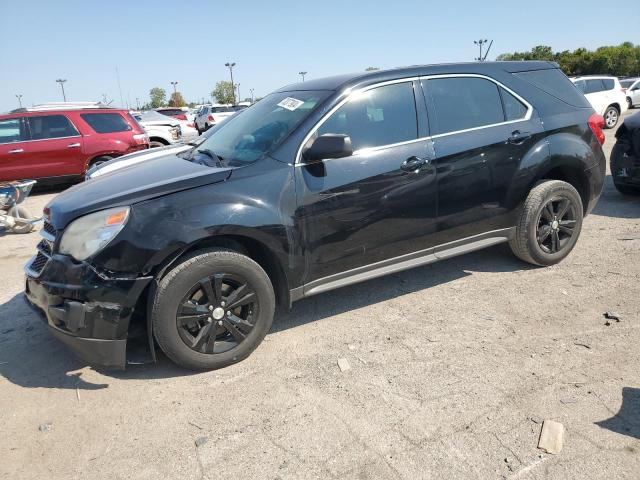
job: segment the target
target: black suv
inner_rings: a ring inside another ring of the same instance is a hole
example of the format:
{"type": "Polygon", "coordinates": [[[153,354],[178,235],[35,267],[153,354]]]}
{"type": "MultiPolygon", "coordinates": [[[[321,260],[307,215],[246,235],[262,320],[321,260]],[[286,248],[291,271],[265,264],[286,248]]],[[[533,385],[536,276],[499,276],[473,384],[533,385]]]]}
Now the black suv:
{"type": "Polygon", "coordinates": [[[273,322],[276,303],[288,306],[294,301],[332,289],[504,242],[524,261],[543,266],[557,263],[569,254],[578,239],[584,215],[591,212],[601,193],[605,171],[603,120],[555,64],[546,62],[508,62],[421,66],[332,77],[291,85],[275,91],[221,126],[215,134],[188,152],[171,154],[114,171],[67,190],[45,207],[46,221],[36,256],[27,263],[26,297],[44,313],[53,333],[93,364],[124,367],[128,334],[138,324],[145,326],[152,352],[156,343],[176,363],[194,369],[215,369],[244,359],[259,345],[273,322]]]}

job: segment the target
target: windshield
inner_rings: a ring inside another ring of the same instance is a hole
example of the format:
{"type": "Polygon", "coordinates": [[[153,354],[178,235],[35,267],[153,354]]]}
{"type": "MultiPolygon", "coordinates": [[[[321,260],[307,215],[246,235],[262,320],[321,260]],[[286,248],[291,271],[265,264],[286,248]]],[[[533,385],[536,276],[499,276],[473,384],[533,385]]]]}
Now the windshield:
{"type": "Polygon", "coordinates": [[[237,164],[252,162],[260,158],[281,143],[311,112],[315,107],[329,95],[329,91],[297,91],[293,92],[275,93],[269,95],[250,107],[241,110],[242,114],[237,114],[223,123],[215,134],[199,146],[199,150],[208,150],[215,153],[225,164],[237,164]]]}
{"type": "Polygon", "coordinates": [[[633,80],[621,80],[620,83],[622,88],[629,88],[635,81],[635,79],[631,79],[633,80]]]}

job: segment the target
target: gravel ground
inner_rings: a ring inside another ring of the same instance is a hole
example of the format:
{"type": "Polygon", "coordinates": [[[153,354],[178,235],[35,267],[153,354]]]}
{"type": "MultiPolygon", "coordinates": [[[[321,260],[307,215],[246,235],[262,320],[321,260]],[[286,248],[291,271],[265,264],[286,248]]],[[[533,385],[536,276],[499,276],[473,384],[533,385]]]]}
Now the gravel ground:
{"type": "MultiPolygon", "coordinates": [[[[504,245],[299,301],[290,313],[280,313],[264,343],[246,361],[219,371],[195,374],[176,368],[163,356],[157,365],[130,366],[125,372],[96,371],[75,359],[22,302],[23,265],[35,249],[38,235],[0,237],[0,259],[5,285],[0,292],[0,479],[57,479],[334,478],[555,478],[638,478],[640,474],[640,331],[638,327],[640,300],[640,199],[622,197],[615,191],[608,176],[603,196],[594,213],[586,218],[578,245],[565,262],[550,268],[532,268],[516,260],[504,245]],[[543,418],[557,420],[565,426],[564,449],[556,456],[536,448],[543,418]],[[606,321],[603,312],[619,312],[622,321],[606,321]],[[336,362],[344,357],[352,368],[342,372],[336,362]]],[[[38,212],[55,194],[47,193],[30,196],[27,206],[38,212]]],[[[613,132],[607,131],[607,156],[613,144],[613,132]]]]}

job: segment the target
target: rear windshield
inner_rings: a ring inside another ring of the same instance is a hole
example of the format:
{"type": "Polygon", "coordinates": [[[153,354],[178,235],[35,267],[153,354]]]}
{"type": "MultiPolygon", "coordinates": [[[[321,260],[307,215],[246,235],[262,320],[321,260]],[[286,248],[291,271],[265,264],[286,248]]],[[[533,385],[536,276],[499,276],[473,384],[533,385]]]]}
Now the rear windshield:
{"type": "Polygon", "coordinates": [[[633,80],[621,80],[620,83],[622,88],[628,88],[636,81],[632,79],[633,80]]]}
{"type": "Polygon", "coordinates": [[[223,113],[232,112],[234,111],[233,107],[219,106],[221,107],[211,107],[211,111],[214,113],[223,113]]]}
{"type": "Polygon", "coordinates": [[[129,125],[119,113],[84,113],[80,115],[84,121],[89,124],[92,129],[97,133],[107,133],[122,132],[132,130],[131,126],[129,125]]]}
{"type": "Polygon", "coordinates": [[[549,94],[570,105],[583,108],[591,108],[590,104],[579,89],[558,69],[546,69],[542,70],[527,71],[515,73],[514,75],[532,84],[541,90],[549,94]]]}

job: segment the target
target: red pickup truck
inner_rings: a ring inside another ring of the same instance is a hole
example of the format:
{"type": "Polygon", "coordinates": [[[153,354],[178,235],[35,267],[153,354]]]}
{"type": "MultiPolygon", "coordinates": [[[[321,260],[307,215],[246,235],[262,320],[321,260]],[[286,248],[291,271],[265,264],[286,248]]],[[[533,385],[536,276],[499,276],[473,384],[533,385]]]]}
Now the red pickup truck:
{"type": "Polygon", "coordinates": [[[17,109],[8,114],[0,115],[0,181],[21,179],[25,178],[43,180],[50,182],[68,182],[81,179],[90,167],[118,156],[148,148],[149,140],[144,130],[127,110],[111,108],[103,104],[83,103],[45,104],[39,106],[17,109]]]}

